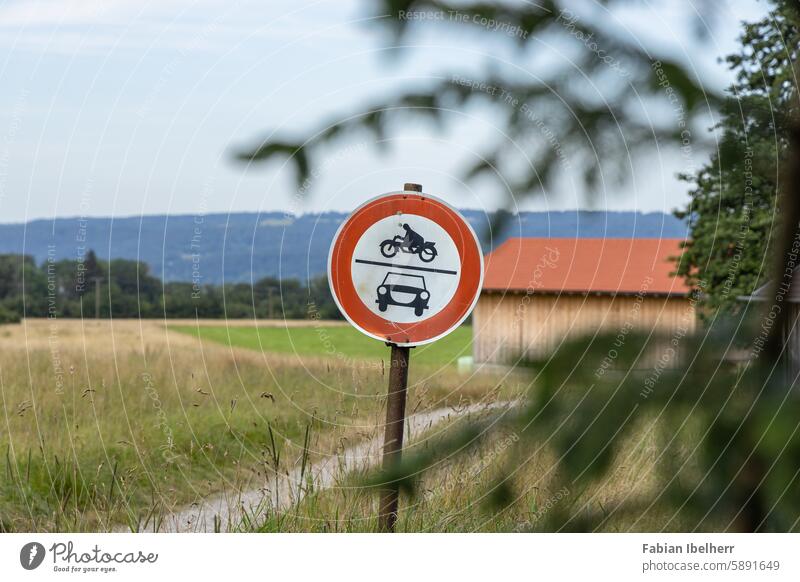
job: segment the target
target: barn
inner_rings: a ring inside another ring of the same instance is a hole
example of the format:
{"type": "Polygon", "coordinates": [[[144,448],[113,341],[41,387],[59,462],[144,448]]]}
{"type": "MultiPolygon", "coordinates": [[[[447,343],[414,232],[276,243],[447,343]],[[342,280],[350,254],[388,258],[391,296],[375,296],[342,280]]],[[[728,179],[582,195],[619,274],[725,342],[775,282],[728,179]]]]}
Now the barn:
{"type": "Polygon", "coordinates": [[[608,332],[655,331],[664,334],[684,335],[693,331],[696,324],[694,308],[689,289],[682,280],[673,276],[674,264],[670,258],[681,254],[682,239],[538,238],[512,238],[486,256],[483,290],[473,313],[473,359],[476,364],[510,364],[520,357],[538,357],[551,352],[566,338],[603,331],[608,332]]]}

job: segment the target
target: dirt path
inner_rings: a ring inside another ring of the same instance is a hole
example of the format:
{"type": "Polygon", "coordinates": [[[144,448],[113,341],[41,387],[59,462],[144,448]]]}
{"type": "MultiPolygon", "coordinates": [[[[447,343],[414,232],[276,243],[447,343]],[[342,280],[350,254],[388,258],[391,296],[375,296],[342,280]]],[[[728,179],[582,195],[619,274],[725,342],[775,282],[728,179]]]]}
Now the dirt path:
{"type": "MultiPolygon", "coordinates": [[[[251,516],[262,516],[268,513],[285,511],[302,500],[305,495],[299,467],[286,474],[274,478],[262,488],[243,492],[216,495],[164,518],[158,530],[162,532],[214,532],[216,520],[222,532],[239,526],[245,511],[251,516]]],[[[315,492],[334,486],[342,477],[355,470],[362,470],[377,466],[381,459],[382,437],[377,437],[360,445],[346,449],[343,453],[326,457],[306,469],[306,479],[309,475],[313,480],[315,492]]],[[[443,408],[410,416],[406,423],[406,434],[410,442],[437,424],[481,413],[510,407],[512,403],[473,404],[459,410],[443,408]]]]}

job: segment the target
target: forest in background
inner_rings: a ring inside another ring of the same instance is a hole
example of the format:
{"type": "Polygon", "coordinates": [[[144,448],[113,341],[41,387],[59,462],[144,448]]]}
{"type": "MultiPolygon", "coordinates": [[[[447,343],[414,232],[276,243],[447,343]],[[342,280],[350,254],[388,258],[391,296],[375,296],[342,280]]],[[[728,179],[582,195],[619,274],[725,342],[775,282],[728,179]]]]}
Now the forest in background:
{"type": "Polygon", "coordinates": [[[16,322],[25,317],[106,318],[174,318],[341,319],[330,293],[326,277],[318,277],[305,282],[295,279],[261,278],[253,283],[205,284],[200,277],[188,282],[165,282],[152,274],[147,263],[126,259],[100,260],[91,249],[80,259],[72,260],[49,257],[38,265],[32,256],[14,254],[0,255],[0,323],[16,322]]]}

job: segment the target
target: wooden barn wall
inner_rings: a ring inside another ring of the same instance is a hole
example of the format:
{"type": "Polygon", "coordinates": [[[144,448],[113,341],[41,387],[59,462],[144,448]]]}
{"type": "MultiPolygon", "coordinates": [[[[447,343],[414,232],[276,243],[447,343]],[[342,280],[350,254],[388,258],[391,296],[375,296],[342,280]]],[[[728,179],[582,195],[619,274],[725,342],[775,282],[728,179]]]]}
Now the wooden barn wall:
{"type": "Polygon", "coordinates": [[[654,329],[663,334],[685,334],[694,331],[696,320],[693,305],[685,297],[585,295],[554,295],[536,294],[529,296],[519,293],[482,293],[473,314],[473,355],[476,363],[509,364],[522,355],[534,357],[552,352],[565,338],[594,333],[599,330],[615,334],[622,330],[648,332],[654,329]]]}

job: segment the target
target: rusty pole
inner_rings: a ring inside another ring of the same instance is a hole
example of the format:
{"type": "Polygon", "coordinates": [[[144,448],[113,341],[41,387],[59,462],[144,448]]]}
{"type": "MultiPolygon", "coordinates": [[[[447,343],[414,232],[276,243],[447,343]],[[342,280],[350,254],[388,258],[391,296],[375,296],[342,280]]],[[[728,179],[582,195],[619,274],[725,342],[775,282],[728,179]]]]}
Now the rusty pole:
{"type": "MultiPolygon", "coordinates": [[[[391,344],[388,398],[383,451],[383,469],[388,474],[400,462],[402,450],[405,422],[405,412],[410,348],[391,344]]],[[[394,532],[398,514],[399,492],[399,483],[389,483],[381,490],[378,525],[381,532],[394,532]]],[[[422,192],[422,186],[418,184],[407,183],[403,186],[405,191],[422,192]]]]}

